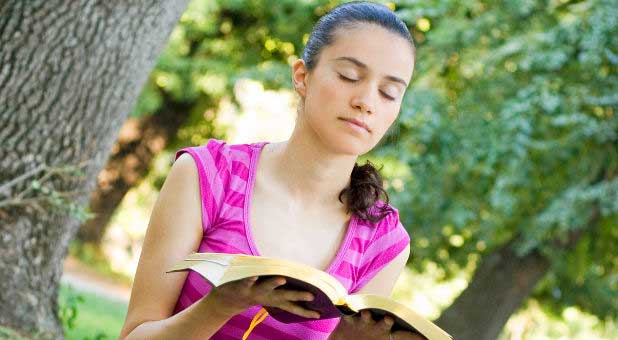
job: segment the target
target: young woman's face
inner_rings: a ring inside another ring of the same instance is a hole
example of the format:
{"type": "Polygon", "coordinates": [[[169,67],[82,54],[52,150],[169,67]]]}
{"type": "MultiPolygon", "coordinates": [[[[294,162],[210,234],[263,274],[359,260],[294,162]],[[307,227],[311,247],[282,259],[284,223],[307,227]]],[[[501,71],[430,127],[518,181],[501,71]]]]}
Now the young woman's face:
{"type": "Polygon", "coordinates": [[[317,65],[310,73],[306,75],[302,84],[298,83],[297,71],[305,65],[295,65],[295,79],[297,90],[302,97],[304,110],[300,117],[325,145],[337,152],[348,154],[361,155],[372,149],[381,139],[398,115],[404,93],[412,77],[414,60],[410,44],[406,39],[377,25],[371,24],[360,24],[354,28],[342,29],[338,31],[332,44],[322,49],[317,65]],[[354,124],[350,120],[355,120],[366,124],[366,129],[354,124]]]}

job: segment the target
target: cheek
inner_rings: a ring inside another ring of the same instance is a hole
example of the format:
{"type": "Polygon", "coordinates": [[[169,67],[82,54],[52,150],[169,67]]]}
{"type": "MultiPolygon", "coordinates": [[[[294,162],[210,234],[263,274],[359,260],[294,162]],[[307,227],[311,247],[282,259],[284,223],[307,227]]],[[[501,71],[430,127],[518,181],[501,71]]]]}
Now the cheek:
{"type": "Polygon", "coordinates": [[[394,123],[398,116],[399,112],[398,108],[395,110],[388,110],[388,111],[384,113],[384,119],[381,120],[381,134],[385,133],[392,124],[394,123]]]}
{"type": "Polygon", "coordinates": [[[316,97],[318,97],[320,102],[329,102],[334,100],[338,97],[343,95],[343,89],[337,82],[332,80],[324,79],[312,89],[316,97]]]}
{"type": "Polygon", "coordinates": [[[330,108],[336,108],[332,105],[346,95],[343,88],[335,81],[326,79],[321,79],[319,84],[312,84],[307,88],[307,92],[305,100],[305,108],[309,111],[323,113],[330,108]]]}

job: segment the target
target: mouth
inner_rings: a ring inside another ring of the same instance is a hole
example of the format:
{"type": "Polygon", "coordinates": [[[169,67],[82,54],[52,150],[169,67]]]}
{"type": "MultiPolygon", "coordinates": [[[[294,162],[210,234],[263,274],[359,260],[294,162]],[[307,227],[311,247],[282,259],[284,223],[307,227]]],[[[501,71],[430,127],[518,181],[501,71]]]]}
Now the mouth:
{"type": "Polygon", "coordinates": [[[340,119],[355,125],[365,130],[370,133],[371,131],[366,123],[360,121],[355,119],[341,118],[340,119]]]}

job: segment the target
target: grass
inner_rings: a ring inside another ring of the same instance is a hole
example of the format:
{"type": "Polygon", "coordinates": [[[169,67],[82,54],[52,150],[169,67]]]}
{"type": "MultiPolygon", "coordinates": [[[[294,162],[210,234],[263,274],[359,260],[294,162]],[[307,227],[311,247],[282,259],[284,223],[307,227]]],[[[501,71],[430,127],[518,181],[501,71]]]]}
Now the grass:
{"type": "Polygon", "coordinates": [[[69,285],[63,283],[60,288],[59,296],[60,312],[63,318],[63,323],[66,339],[71,340],[117,339],[120,333],[127,311],[127,304],[123,302],[109,299],[90,292],[81,291],[69,285]]]}

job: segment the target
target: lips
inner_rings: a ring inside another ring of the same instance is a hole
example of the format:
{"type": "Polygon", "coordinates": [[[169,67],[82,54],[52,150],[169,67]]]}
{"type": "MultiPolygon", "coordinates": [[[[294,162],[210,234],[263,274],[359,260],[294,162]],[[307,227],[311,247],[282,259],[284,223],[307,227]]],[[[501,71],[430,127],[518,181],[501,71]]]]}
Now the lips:
{"type": "Polygon", "coordinates": [[[368,125],[361,121],[351,118],[352,119],[344,118],[340,118],[343,120],[354,124],[358,126],[363,128],[369,132],[371,132],[371,131],[368,126],[368,125]]]}

